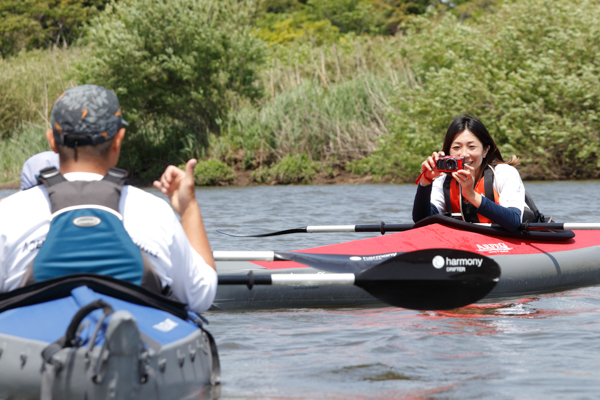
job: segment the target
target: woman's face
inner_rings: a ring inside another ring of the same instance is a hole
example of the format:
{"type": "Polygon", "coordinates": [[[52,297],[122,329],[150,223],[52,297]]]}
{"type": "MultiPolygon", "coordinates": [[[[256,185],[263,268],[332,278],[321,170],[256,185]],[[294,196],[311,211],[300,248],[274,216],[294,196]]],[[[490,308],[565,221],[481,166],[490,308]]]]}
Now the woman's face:
{"type": "Polygon", "coordinates": [[[483,159],[487,154],[489,150],[489,145],[485,150],[479,139],[472,133],[466,129],[464,131],[456,135],[450,147],[450,155],[456,157],[460,156],[464,157],[464,163],[471,166],[473,168],[472,172],[479,172],[479,168],[482,166],[483,159]]]}

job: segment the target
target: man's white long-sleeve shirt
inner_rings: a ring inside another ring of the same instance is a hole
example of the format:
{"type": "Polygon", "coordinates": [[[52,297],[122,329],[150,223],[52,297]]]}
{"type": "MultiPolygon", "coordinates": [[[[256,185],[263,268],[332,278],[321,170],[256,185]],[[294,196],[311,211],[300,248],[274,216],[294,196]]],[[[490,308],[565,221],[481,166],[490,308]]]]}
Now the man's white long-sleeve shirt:
{"type": "MultiPolygon", "coordinates": [[[[190,311],[201,312],[207,310],[214,300],[217,284],[217,274],[192,247],[176,215],[167,202],[149,193],[131,186],[123,186],[119,207],[119,211],[123,217],[124,227],[134,242],[147,256],[162,281],[163,287],[167,285],[171,286],[174,296],[180,301],[187,304],[190,311]]],[[[28,190],[19,192],[0,202],[0,292],[7,292],[19,287],[28,266],[37,254],[47,235],[50,224],[50,205],[46,189],[41,185],[28,190]]],[[[99,174],[75,172],[63,175],[68,181],[81,180],[86,181],[99,180],[104,178],[99,174]]]]}

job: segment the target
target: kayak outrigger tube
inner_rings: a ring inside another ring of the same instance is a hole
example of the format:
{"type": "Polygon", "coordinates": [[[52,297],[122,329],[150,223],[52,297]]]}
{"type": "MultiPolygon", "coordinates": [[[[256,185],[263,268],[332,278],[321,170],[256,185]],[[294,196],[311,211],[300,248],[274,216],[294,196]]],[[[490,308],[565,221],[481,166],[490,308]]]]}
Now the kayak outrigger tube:
{"type": "Polygon", "coordinates": [[[310,285],[314,284],[327,285],[354,285],[363,289],[381,301],[393,306],[418,310],[446,310],[466,306],[483,298],[492,290],[500,279],[501,271],[500,266],[491,258],[475,253],[462,250],[444,249],[428,249],[402,253],[388,253],[376,255],[356,255],[322,254],[293,252],[273,253],[275,260],[298,262],[333,274],[320,273],[316,274],[284,274],[256,275],[251,272],[247,275],[219,275],[219,285],[246,284],[251,289],[253,285],[310,285]]]}

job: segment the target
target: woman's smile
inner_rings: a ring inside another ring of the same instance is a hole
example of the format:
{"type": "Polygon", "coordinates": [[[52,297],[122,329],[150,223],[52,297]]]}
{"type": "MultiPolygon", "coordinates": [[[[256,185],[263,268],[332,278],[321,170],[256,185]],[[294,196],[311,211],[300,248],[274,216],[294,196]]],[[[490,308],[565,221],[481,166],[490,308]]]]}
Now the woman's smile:
{"type": "Polygon", "coordinates": [[[484,150],[481,141],[472,133],[468,130],[465,129],[464,131],[457,134],[452,143],[450,149],[450,155],[457,157],[464,157],[464,165],[472,167],[476,175],[481,175],[479,170],[488,151],[490,146],[484,150]]]}

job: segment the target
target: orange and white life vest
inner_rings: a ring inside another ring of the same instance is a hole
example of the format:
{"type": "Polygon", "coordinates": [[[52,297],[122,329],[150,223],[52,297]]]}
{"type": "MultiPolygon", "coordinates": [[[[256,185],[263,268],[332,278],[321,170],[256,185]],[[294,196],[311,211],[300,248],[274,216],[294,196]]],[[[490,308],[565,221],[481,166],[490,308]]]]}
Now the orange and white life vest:
{"type": "MultiPolygon", "coordinates": [[[[462,197],[459,183],[448,174],[443,184],[444,197],[446,206],[446,213],[451,216],[453,212],[460,212],[466,222],[480,223],[492,223],[489,219],[476,213],[477,208],[462,197]]],[[[492,168],[485,168],[483,176],[475,186],[474,191],[494,202],[499,205],[499,195],[494,187],[494,173],[492,168]]]]}

